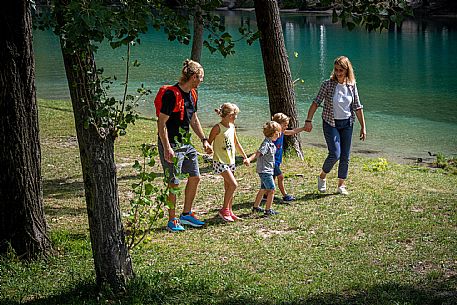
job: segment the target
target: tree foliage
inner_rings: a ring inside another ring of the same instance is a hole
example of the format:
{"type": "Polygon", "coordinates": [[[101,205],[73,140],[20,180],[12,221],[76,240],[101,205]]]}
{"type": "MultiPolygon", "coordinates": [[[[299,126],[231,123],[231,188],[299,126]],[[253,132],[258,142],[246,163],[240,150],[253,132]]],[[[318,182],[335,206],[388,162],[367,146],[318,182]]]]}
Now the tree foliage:
{"type": "Polygon", "coordinates": [[[406,16],[412,15],[412,9],[406,0],[357,0],[353,1],[343,0],[323,0],[322,4],[333,4],[333,22],[335,23],[341,20],[341,25],[351,30],[357,26],[360,27],[365,27],[368,31],[388,29],[393,22],[399,26],[406,16]]]}

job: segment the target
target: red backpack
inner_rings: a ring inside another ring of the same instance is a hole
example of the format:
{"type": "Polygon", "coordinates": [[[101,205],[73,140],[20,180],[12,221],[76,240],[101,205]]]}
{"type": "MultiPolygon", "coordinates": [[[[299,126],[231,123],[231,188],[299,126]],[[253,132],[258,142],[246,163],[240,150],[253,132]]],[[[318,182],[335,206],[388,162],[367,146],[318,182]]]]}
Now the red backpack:
{"type": "MultiPolygon", "coordinates": [[[[179,88],[175,86],[169,85],[165,85],[161,86],[155,98],[154,103],[157,117],[159,116],[162,105],[162,98],[163,96],[166,91],[171,90],[174,94],[176,99],[176,103],[173,112],[180,112],[180,120],[183,121],[184,119],[184,114],[185,110],[184,103],[184,98],[179,88]]],[[[191,93],[194,104],[195,108],[197,103],[198,97],[197,92],[195,89],[191,89],[191,93]]]]}

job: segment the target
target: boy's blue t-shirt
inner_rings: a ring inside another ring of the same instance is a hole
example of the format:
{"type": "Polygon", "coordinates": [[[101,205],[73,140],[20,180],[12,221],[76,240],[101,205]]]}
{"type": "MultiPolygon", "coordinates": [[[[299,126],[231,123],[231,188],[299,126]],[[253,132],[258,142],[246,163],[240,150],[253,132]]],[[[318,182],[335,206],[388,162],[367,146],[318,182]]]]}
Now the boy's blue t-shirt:
{"type": "Polygon", "coordinates": [[[283,150],[284,134],[283,131],[276,141],[273,141],[273,145],[274,144],[276,148],[275,159],[275,166],[279,166],[282,162],[283,150]]]}

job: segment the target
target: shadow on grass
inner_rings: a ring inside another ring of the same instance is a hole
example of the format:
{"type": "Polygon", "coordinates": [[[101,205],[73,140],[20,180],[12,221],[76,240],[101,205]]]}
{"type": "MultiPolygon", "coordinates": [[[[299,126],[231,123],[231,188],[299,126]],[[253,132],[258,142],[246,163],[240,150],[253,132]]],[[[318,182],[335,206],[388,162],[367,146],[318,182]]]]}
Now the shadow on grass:
{"type": "Polygon", "coordinates": [[[87,209],[85,206],[80,208],[68,207],[61,207],[57,208],[45,206],[44,211],[45,209],[45,215],[50,216],[59,216],[70,215],[74,216],[87,213],[87,209]]]}
{"type": "Polygon", "coordinates": [[[71,103],[69,103],[70,108],[65,108],[61,107],[51,106],[43,105],[39,107],[44,108],[45,108],[54,110],[59,111],[70,113],[73,113],[73,111],[71,107],[71,103]]]}
{"type": "Polygon", "coordinates": [[[196,304],[237,304],[266,305],[281,304],[285,305],[306,304],[316,305],[329,304],[341,305],[364,304],[412,304],[423,305],[434,304],[449,305],[457,303],[457,293],[448,287],[455,287],[455,279],[441,279],[430,284],[417,286],[389,283],[374,286],[364,289],[332,294],[308,295],[295,295],[281,290],[272,298],[268,296],[261,295],[261,291],[255,289],[255,283],[252,289],[245,289],[243,295],[235,295],[240,293],[230,288],[221,290],[213,286],[211,280],[199,278],[188,281],[184,275],[183,282],[175,279],[181,275],[173,273],[154,272],[146,276],[137,277],[128,284],[128,291],[125,295],[118,297],[110,297],[106,294],[99,294],[96,285],[86,281],[72,286],[60,294],[45,298],[19,302],[8,299],[0,301],[0,304],[18,305],[20,304],[41,305],[66,304],[196,304]]]}
{"type": "MultiPolygon", "coordinates": [[[[68,199],[74,197],[79,197],[84,196],[84,184],[81,176],[75,176],[73,177],[62,178],[56,179],[47,179],[43,180],[43,193],[44,197],[51,197],[57,199],[68,199]]],[[[119,177],[118,176],[117,181],[139,180],[138,175],[123,175],[119,177]]],[[[163,178],[163,173],[159,172],[157,175],[157,179],[163,178]]]]}
{"type": "Polygon", "coordinates": [[[336,193],[318,193],[317,191],[313,193],[309,193],[302,196],[296,198],[296,201],[302,201],[306,202],[307,201],[314,200],[330,196],[339,195],[336,193]]]}
{"type": "Polygon", "coordinates": [[[79,176],[74,176],[76,177],[71,177],[63,179],[47,179],[43,180],[43,197],[51,197],[57,199],[66,199],[77,196],[84,196],[84,185],[79,176]]]}

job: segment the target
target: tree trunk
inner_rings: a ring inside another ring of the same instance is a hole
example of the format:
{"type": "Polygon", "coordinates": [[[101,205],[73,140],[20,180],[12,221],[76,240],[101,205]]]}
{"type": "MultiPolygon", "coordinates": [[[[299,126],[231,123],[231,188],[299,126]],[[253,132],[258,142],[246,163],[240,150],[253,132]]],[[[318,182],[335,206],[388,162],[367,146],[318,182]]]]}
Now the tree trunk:
{"type": "Polygon", "coordinates": [[[108,130],[99,129],[92,125],[85,129],[85,122],[89,116],[91,111],[95,111],[95,88],[94,84],[97,78],[95,62],[93,54],[89,49],[72,51],[65,49],[63,41],[61,40],[64,63],[71,96],[81,160],[90,233],[91,242],[96,274],[98,284],[108,283],[114,291],[123,291],[127,280],[133,276],[132,263],[126,247],[123,227],[121,219],[116,171],[116,165],[114,159],[114,135],[108,130]]]}
{"type": "Polygon", "coordinates": [[[127,280],[133,276],[132,262],[126,247],[125,238],[120,212],[116,171],[116,165],[114,159],[114,137],[109,130],[98,129],[93,124],[86,128],[84,126],[90,112],[95,110],[95,94],[96,68],[93,54],[88,47],[85,51],[77,50],[73,52],[65,48],[62,39],[61,42],[64,63],[71,96],[81,160],[91,241],[97,281],[100,286],[106,282],[115,292],[123,291],[127,280]]]}
{"type": "Polygon", "coordinates": [[[27,0],[7,1],[2,8],[0,15],[0,26],[2,34],[0,41],[0,186],[0,252],[5,253],[10,244],[18,256],[28,259],[47,253],[51,250],[51,243],[47,236],[47,226],[44,215],[42,194],[41,171],[41,151],[39,138],[38,113],[36,101],[34,63],[32,44],[32,21],[30,11],[30,4],[27,0]]]}
{"type": "MultiPolygon", "coordinates": [[[[297,114],[293,85],[281,24],[278,5],[276,0],[255,0],[254,2],[258,29],[261,33],[260,38],[260,43],[269,98],[270,110],[271,115],[281,112],[290,117],[290,121],[289,126],[293,128],[298,127],[297,114]]],[[[285,137],[285,149],[293,148],[299,157],[303,158],[299,136],[295,135],[290,137],[285,137]]]]}
{"type": "Polygon", "coordinates": [[[202,12],[201,8],[198,4],[195,9],[194,22],[194,31],[193,35],[192,44],[191,59],[200,63],[203,43],[203,25],[202,12]]]}

